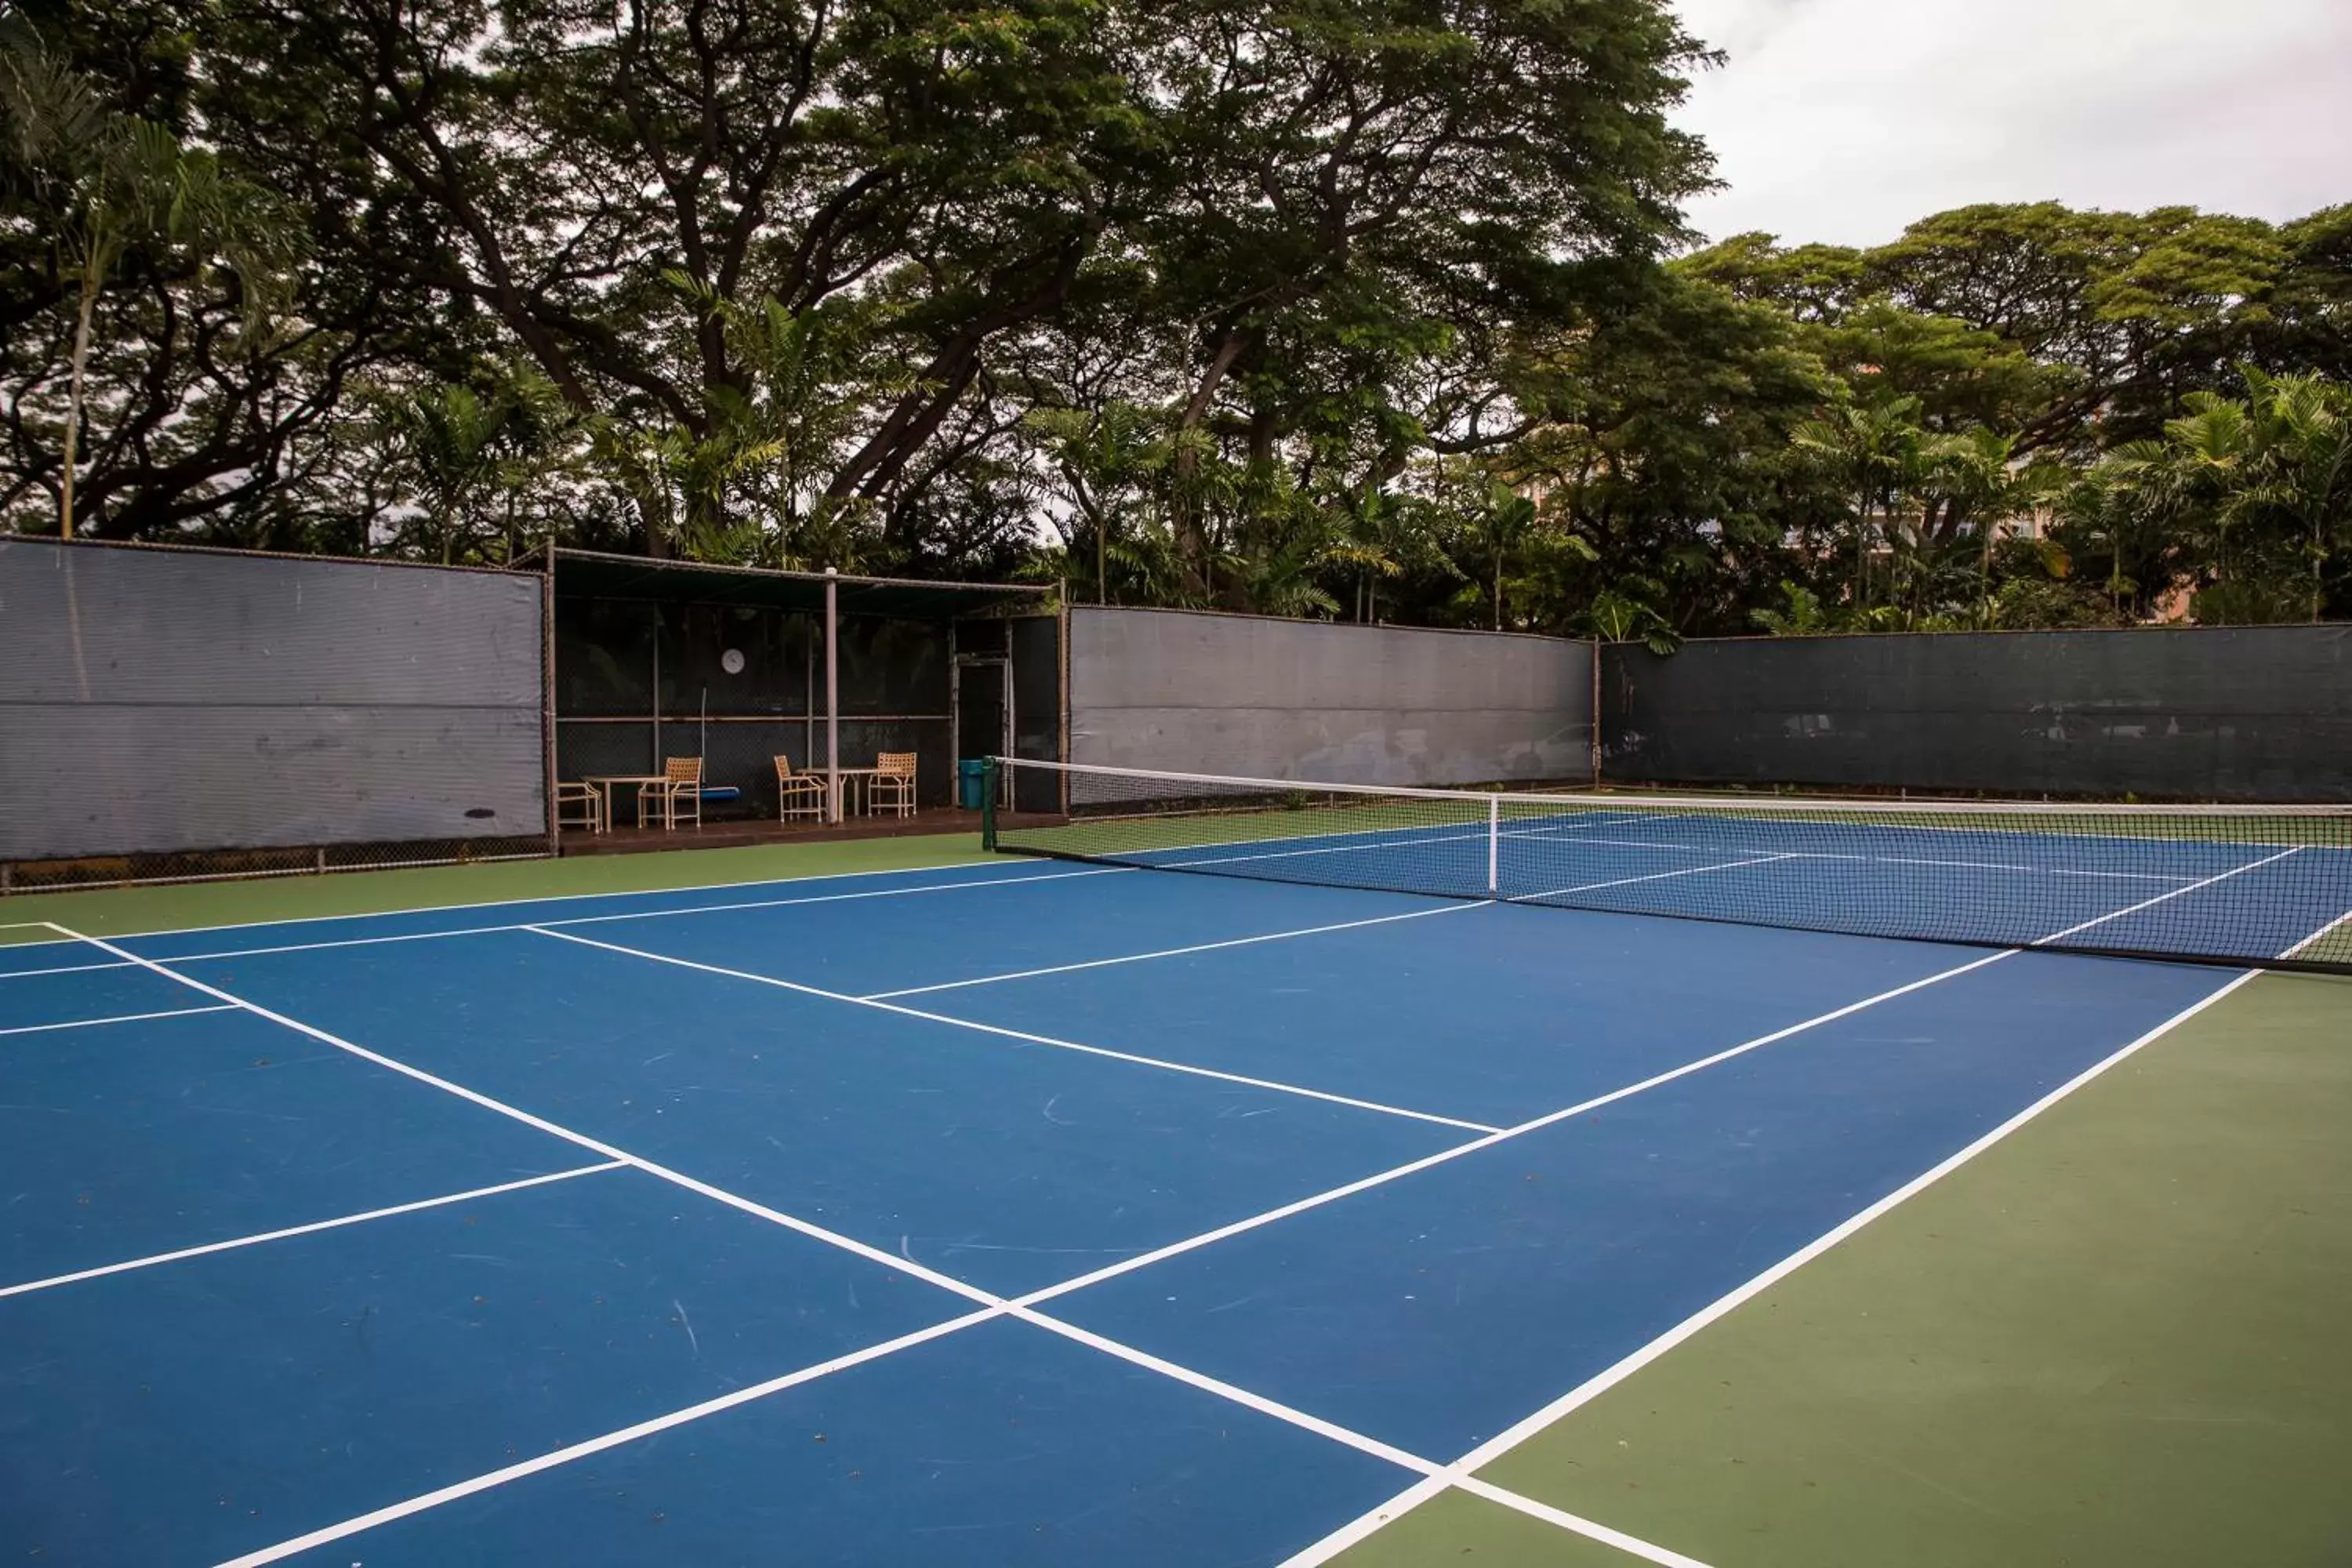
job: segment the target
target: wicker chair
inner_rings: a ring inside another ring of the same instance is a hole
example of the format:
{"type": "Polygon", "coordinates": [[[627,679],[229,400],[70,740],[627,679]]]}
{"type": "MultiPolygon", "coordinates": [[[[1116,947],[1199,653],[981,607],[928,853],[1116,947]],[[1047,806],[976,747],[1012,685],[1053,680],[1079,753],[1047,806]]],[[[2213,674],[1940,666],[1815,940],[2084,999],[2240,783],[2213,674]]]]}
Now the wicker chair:
{"type": "Polygon", "coordinates": [[[638,826],[646,826],[648,806],[657,812],[666,829],[675,830],[682,807],[690,810],[693,825],[698,829],[701,826],[703,762],[698,757],[672,757],[665,759],[664,782],[640,790],[638,797],[638,826]]]}
{"type": "Polygon", "coordinates": [[[915,814],[917,787],[917,754],[912,752],[885,752],[878,755],[869,787],[866,810],[870,816],[888,810],[902,817],[915,814]]]}
{"type": "Polygon", "coordinates": [[[781,821],[788,822],[797,816],[807,816],[822,821],[827,816],[827,784],[823,777],[813,773],[793,772],[789,755],[775,755],[773,759],[776,773],[781,821]]]}

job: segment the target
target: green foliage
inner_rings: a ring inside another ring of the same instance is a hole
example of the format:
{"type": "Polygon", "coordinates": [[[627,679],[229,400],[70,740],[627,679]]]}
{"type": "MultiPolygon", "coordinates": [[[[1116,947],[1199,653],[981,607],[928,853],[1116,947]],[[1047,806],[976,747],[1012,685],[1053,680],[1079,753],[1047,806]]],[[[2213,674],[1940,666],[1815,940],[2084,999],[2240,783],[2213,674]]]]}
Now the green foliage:
{"type": "Polygon", "coordinates": [[[1469,8],[1345,0],[1286,10],[1227,0],[898,0],[810,9],[765,0],[654,0],[615,11],[559,0],[433,0],[362,17],[342,0],[127,0],[0,20],[0,526],[165,538],[498,563],[531,540],[797,568],[1027,576],[1088,601],[1623,637],[2131,623],[2172,614],[2221,621],[2352,615],[2352,554],[2344,548],[2347,378],[2352,377],[2352,206],[2279,226],[2176,207],[2133,214],[1988,204],[1930,216],[1881,247],[1789,245],[1752,233],[1681,257],[1680,204],[1707,184],[1709,154],[1669,118],[1706,54],[1663,0],[1507,0],[1469,8]]]}
{"type": "MultiPolygon", "coordinates": [[[[69,538],[75,532],[84,439],[100,436],[94,421],[117,399],[90,397],[94,353],[103,374],[113,321],[100,317],[110,289],[136,266],[183,291],[219,295],[215,279],[226,273],[236,324],[215,339],[218,353],[249,360],[263,347],[268,321],[287,302],[289,272],[304,246],[299,221],[259,185],[226,174],[212,152],[184,145],[170,128],[112,108],[94,83],[56,53],[18,11],[0,16],[0,179],[20,217],[31,216],[47,243],[42,273],[29,287],[72,322],[64,396],[56,398],[37,380],[10,402],[12,426],[37,455],[37,470],[19,476],[16,490],[54,480],[58,531],[69,538]],[[54,467],[44,448],[55,437],[54,467]]],[[[163,351],[186,353],[185,331],[166,320],[163,351]]]]}
{"type": "Polygon", "coordinates": [[[2169,525],[2179,574],[2202,584],[2196,599],[2200,619],[2239,624],[2300,618],[2317,620],[2350,610],[2342,543],[2352,519],[2352,390],[2312,375],[2277,376],[2249,367],[2242,372],[2242,399],[2200,392],[2184,399],[2185,413],[2167,424],[2162,440],[2132,444],[2110,455],[2101,471],[2111,506],[2128,514],[2161,518],[2169,525]]]}

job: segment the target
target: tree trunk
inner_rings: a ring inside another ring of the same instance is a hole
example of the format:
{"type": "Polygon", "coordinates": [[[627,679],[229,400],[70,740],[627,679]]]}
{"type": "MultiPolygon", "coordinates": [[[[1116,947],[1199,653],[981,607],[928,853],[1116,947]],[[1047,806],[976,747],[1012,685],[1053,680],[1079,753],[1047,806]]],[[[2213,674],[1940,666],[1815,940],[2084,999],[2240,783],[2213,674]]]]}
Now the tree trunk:
{"type": "Polygon", "coordinates": [[[68,424],[63,437],[60,517],[60,538],[72,539],[75,531],[74,497],[79,434],[83,416],[86,369],[98,293],[95,266],[84,265],[69,383],[68,424]]]}
{"type": "Polygon", "coordinates": [[[2310,620],[2314,625],[2321,621],[2324,598],[2325,528],[2324,517],[2315,514],[2313,521],[2312,540],[2313,581],[2310,620]]]}
{"type": "Polygon", "coordinates": [[[1211,586],[1210,548],[1206,531],[1190,491],[1199,468],[1199,453],[1190,436],[1206,418],[1225,379],[1247,346],[1246,335],[1236,329],[1223,334],[1179,417],[1173,468],[1173,528],[1181,569],[1188,590],[1205,595],[1211,586]]]}
{"type": "Polygon", "coordinates": [[[1861,497],[1856,515],[1856,566],[1853,593],[1854,605],[1857,611],[1866,607],[1870,496],[1865,490],[1861,497]]]}

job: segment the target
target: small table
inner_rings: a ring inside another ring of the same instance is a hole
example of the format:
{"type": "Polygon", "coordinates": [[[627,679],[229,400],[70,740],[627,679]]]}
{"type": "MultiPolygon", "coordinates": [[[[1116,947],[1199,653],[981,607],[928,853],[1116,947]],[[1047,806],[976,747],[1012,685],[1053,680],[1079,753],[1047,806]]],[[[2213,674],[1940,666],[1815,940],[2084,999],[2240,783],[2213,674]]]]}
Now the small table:
{"type": "Polygon", "coordinates": [[[878,773],[877,767],[842,767],[835,770],[839,776],[833,803],[833,816],[835,821],[841,820],[846,813],[845,808],[848,801],[856,799],[859,780],[870,781],[878,773]]]}
{"type": "Polygon", "coordinates": [[[637,821],[641,829],[645,825],[644,793],[646,788],[665,784],[669,782],[666,774],[643,774],[639,775],[587,775],[583,782],[604,790],[605,808],[603,814],[604,827],[599,831],[609,830],[614,824],[615,801],[614,792],[617,787],[629,786],[636,790],[637,821]]]}

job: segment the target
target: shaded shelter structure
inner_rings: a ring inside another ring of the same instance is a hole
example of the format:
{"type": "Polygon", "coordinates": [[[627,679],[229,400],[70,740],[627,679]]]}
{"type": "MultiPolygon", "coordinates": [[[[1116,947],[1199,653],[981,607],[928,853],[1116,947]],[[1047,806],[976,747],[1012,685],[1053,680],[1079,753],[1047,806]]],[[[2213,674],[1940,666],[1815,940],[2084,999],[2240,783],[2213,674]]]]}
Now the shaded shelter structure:
{"type": "MultiPolygon", "coordinates": [[[[1058,760],[1064,753],[1064,637],[1045,587],[919,581],[716,565],[560,549],[536,558],[552,584],[551,696],[555,777],[660,773],[667,758],[701,757],[710,816],[775,816],[778,806],[774,757],[788,756],[794,770],[828,777],[835,810],[856,792],[840,785],[886,752],[916,755],[918,807],[944,807],[955,801],[957,763],[993,754],[1058,760]]],[[[1003,801],[1007,807],[1050,810],[1059,804],[1003,801]]]]}

